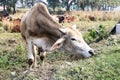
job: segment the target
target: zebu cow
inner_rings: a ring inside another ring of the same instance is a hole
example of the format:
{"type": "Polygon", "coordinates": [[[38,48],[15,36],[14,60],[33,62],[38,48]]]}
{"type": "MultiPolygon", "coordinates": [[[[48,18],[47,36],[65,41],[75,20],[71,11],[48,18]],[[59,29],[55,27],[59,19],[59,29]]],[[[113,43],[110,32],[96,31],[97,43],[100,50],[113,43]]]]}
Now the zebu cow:
{"type": "Polygon", "coordinates": [[[21,21],[21,27],[20,25],[21,30],[21,34],[24,39],[25,39],[26,43],[27,50],[28,56],[28,62],[30,69],[32,66],[34,62],[34,67],[36,67],[36,55],[35,48],[37,47],[39,48],[40,58],[42,62],[43,62],[45,55],[46,51],[51,51],[57,49],[61,49],[68,52],[68,53],[81,55],[86,58],[91,56],[92,54],[93,56],[93,50],[87,45],[83,39],[82,34],[74,27],[76,26],[64,28],[56,22],[53,19],[49,13],[47,8],[46,7],[43,3],[39,3],[34,6],[28,11],[27,12],[23,17],[21,21]]]}

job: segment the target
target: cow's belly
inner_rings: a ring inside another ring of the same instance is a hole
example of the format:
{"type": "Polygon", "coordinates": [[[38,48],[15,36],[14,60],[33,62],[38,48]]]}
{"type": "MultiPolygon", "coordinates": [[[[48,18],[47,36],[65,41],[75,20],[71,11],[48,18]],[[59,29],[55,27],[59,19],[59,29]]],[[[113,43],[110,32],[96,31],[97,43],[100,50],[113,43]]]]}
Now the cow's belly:
{"type": "Polygon", "coordinates": [[[32,43],[38,47],[41,47],[43,50],[48,51],[49,51],[51,46],[50,43],[47,38],[35,38],[37,39],[33,39],[32,42],[32,43]]]}

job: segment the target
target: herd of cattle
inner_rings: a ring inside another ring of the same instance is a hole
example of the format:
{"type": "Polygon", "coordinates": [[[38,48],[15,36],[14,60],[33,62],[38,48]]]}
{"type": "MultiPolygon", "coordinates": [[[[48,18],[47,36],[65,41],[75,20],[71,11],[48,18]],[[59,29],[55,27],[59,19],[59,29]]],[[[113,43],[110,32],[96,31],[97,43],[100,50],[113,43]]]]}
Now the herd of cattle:
{"type": "Polygon", "coordinates": [[[14,32],[20,32],[20,23],[21,19],[17,18],[18,19],[13,19],[13,18],[9,16],[7,17],[2,17],[0,20],[2,23],[2,25],[4,29],[13,33],[14,32]]]}
{"type": "MultiPolygon", "coordinates": [[[[20,32],[20,24],[21,18],[15,18],[15,19],[12,17],[8,15],[0,14],[0,20],[2,23],[2,25],[5,30],[13,33],[14,32],[20,32]]],[[[51,15],[56,22],[61,23],[70,23],[76,21],[77,19],[75,16],[71,15],[51,15]]],[[[95,17],[93,16],[85,16],[85,18],[87,18],[92,21],[95,21],[95,17]]]]}
{"type": "MultiPolygon", "coordinates": [[[[6,16],[2,14],[0,14],[0,20],[2,23],[2,25],[5,30],[13,33],[14,32],[20,32],[20,26],[21,18],[17,18],[15,19],[12,17],[8,15],[6,16]]],[[[76,20],[75,16],[67,15],[59,15],[61,16],[52,15],[53,19],[57,22],[60,23],[68,23],[72,22],[76,20]]]]}
{"type": "Polygon", "coordinates": [[[57,16],[58,20],[59,18],[59,23],[68,23],[72,22],[76,20],[75,16],[68,15],[65,15],[61,16],[57,16]]]}

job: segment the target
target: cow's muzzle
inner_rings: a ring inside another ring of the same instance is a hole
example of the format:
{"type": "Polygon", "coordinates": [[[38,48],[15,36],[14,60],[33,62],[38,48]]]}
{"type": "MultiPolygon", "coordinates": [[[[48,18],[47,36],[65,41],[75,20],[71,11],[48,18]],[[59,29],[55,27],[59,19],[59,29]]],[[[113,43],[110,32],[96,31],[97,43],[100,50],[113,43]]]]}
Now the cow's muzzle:
{"type": "Polygon", "coordinates": [[[94,55],[94,51],[92,50],[90,50],[89,53],[90,54],[93,56],[94,55]]]}

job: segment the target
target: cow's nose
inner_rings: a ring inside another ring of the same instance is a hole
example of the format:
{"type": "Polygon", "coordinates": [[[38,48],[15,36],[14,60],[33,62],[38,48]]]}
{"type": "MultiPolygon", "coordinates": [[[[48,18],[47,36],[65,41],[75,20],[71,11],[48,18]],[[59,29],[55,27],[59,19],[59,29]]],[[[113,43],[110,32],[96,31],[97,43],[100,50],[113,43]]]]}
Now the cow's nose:
{"type": "Polygon", "coordinates": [[[94,51],[92,50],[90,50],[89,53],[93,56],[94,55],[94,51]]]}

